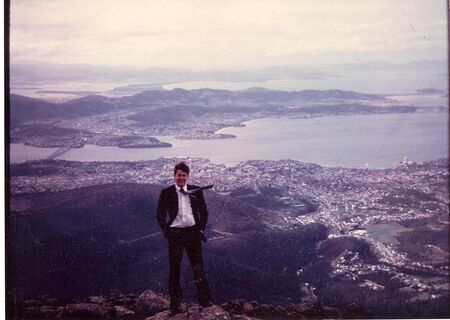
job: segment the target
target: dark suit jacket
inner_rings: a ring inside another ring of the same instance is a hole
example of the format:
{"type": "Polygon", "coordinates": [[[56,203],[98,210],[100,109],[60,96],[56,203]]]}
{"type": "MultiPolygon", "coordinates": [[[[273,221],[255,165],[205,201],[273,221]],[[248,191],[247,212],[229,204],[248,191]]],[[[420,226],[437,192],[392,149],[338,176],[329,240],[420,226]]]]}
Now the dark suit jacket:
{"type": "MultiPolygon", "coordinates": [[[[174,185],[162,190],[159,199],[157,211],[157,221],[165,237],[167,237],[169,227],[175,219],[178,213],[178,197],[175,185],[174,185]]],[[[189,194],[192,210],[196,225],[199,229],[202,233],[205,229],[208,217],[208,212],[202,191],[200,191],[193,194],[189,194]]],[[[187,184],[187,190],[199,188],[198,186],[187,184]]]]}

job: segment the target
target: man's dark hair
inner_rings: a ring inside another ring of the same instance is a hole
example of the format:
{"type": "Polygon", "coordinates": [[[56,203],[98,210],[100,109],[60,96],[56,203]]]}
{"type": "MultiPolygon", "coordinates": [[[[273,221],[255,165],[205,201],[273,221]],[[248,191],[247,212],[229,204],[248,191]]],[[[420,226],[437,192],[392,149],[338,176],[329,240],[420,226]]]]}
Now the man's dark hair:
{"type": "Polygon", "coordinates": [[[181,162],[176,165],[175,164],[174,171],[174,175],[176,174],[178,170],[180,170],[184,172],[188,175],[189,175],[190,169],[188,165],[184,162],[181,162]]]}

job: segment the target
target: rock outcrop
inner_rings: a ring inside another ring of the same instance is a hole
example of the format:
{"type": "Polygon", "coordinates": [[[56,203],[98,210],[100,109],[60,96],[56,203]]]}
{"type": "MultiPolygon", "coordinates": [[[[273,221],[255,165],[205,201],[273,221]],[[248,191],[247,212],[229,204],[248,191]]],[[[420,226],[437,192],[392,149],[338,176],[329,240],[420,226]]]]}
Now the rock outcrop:
{"type": "Polygon", "coordinates": [[[206,320],[222,320],[253,319],[248,317],[235,317],[221,307],[213,305],[213,306],[205,308],[197,306],[189,306],[182,312],[173,316],[170,316],[170,311],[166,310],[146,319],[147,320],[195,320],[199,319],[206,320]]]}
{"type": "Polygon", "coordinates": [[[139,295],[133,294],[123,294],[117,291],[113,291],[105,295],[91,296],[83,300],[58,299],[47,296],[21,301],[15,297],[9,297],[8,318],[13,319],[122,319],[159,320],[247,320],[270,319],[326,319],[349,318],[366,318],[370,316],[365,310],[356,305],[349,305],[341,310],[323,305],[318,302],[311,304],[292,304],[285,306],[265,304],[254,301],[248,301],[241,299],[231,300],[221,305],[214,305],[204,308],[196,304],[182,303],[181,312],[175,315],[170,315],[169,302],[169,296],[148,290],[139,295]]]}

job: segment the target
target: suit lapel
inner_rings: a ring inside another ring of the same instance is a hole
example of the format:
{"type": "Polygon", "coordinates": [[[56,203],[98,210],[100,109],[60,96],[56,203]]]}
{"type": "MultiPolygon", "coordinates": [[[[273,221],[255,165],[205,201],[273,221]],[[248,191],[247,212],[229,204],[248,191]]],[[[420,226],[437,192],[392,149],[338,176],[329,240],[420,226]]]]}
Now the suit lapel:
{"type": "Polygon", "coordinates": [[[175,203],[176,211],[178,213],[179,204],[178,201],[178,196],[175,185],[173,185],[171,189],[170,195],[171,195],[173,203],[175,203]]]}
{"type": "MultiPolygon", "coordinates": [[[[193,202],[194,201],[197,199],[197,196],[193,194],[189,194],[189,195],[191,202],[191,207],[193,202]]],[[[190,190],[195,189],[192,185],[187,185],[187,190],[190,190]]]]}
{"type": "MultiPolygon", "coordinates": [[[[197,196],[196,196],[193,194],[189,194],[190,202],[192,210],[192,213],[197,226],[198,224],[199,226],[199,218],[197,214],[197,196]]],[[[189,190],[196,189],[193,186],[189,185],[187,185],[187,190],[189,190]]]]}

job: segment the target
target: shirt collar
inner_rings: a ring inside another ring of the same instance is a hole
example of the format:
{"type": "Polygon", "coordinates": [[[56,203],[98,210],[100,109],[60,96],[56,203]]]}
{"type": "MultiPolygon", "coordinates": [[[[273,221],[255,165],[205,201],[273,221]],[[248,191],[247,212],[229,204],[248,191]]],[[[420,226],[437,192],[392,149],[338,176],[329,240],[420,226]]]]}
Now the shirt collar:
{"type": "MultiPolygon", "coordinates": [[[[175,183],[176,190],[179,191],[182,189],[176,184],[175,183]]],[[[187,191],[187,185],[186,185],[183,187],[184,191],[187,191]]]]}

